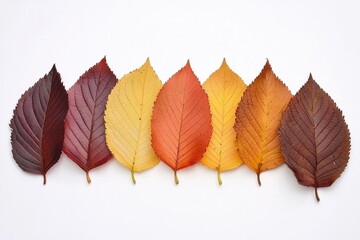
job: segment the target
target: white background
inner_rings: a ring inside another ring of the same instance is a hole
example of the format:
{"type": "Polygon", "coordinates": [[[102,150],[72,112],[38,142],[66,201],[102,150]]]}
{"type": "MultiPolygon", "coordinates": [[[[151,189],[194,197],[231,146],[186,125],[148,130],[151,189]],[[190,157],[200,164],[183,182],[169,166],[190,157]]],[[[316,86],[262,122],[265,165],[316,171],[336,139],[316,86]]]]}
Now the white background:
{"type": "Polygon", "coordinates": [[[0,1],[0,135],[0,239],[170,239],[359,239],[360,200],[359,109],[360,53],[360,1],[176,1],[46,1],[0,1]],[[194,71],[202,82],[219,67],[224,56],[231,68],[248,84],[258,75],[268,57],[275,72],[289,87],[293,94],[306,82],[310,71],[318,83],[329,93],[343,111],[352,135],[352,149],[349,164],[342,176],[331,188],[319,190],[321,202],[317,203],[312,189],[299,185],[291,172],[285,165],[262,174],[262,187],[257,186],[256,175],[245,166],[222,174],[223,185],[219,188],[215,172],[204,167],[200,164],[179,172],[180,185],[175,186],[172,171],[162,163],[152,169],[136,175],[137,185],[132,184],[129,171],[114,160],[90,172],[93,182],[88,185],[83,171],[65,156],[48,172],[48,184],[42,186],[42,176],[27,174],[16,165],[11,153],[9,121],[17,101],[23,92],[47,72],[55,62],[67,89],[90,67],[104,56],[118,78],[143,64],[148,56],[163,83],[190,59],[194,71]]]}

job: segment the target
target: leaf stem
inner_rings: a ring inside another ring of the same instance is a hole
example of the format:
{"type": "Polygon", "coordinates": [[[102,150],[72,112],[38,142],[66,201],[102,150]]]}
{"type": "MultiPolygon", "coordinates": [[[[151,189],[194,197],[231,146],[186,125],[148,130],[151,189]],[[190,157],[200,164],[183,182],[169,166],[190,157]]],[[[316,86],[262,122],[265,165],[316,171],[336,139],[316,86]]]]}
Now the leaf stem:
{"type": "Polygon", "coordinates": [[[320,199],[318,193],[317,187],[315,187],[315,193],[316,199],[319,203],[320,199]]]}
{"type": "Polygon", "coordinates": [[[131,169],[131,175],[133,183],[134,184],[136,184],[136,179],[135,178],[134,171],[135,170],[131,169]]]}
{"type": "Polygon", "coordinates": [[[258,185],[261,186],[260,173],[259,171],[257,174],[257,177],[258,185]]]}
{"type": "Polygon", "coordinates": [[[89,175],[89,172],[86,172],[86,178],[89,185],[91,183],[91,179],[89,175]]]}
{"type": "Polygon", "coordinates": [[[219,168],[217,172],[218,182],[221,187],[222,183],[222,182],[220,174],[221,173],[220,170],[219,168]]]}
{"type": "Polygon", "coordinates": [[[46,185],[46,176],[47,175],[43,174],[43,185],[46,185]]]}
{"type": "Polygon", "coordinates": [[[174,171],[174,177],[176,185],[180,184],[179,183],[179,181],[177,175],[177,171],[174,171]]]}

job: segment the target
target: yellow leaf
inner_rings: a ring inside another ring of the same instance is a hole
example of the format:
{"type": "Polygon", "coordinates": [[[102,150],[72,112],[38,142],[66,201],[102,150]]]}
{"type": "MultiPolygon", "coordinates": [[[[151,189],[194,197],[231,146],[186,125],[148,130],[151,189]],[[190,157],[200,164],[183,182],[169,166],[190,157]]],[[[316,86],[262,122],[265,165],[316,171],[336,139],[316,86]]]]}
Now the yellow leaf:
{"type": "Polygon", "coordinates": [[[236,132],[234,129],[236,109],[246,88],[246,85],[240,77],[231,70],[224,59],[221,67],[210,76],[203,85],[203,87],[208,96],[210,104],[210,108],[212,116],[213,133],[208,147],[201,161],[207,167],[217,170],[218,174],[218,179],[220,186],[222,183],[220,176],[220,172],[233,169],[239,167],[242,163],[235,144],[236,136],[236,132]]]}
{"type": "Polygon", "coordinates": [[[151,119],[153,106],[156,99],[157,95],[161,88],[162,84],[157,75],[150,64],[149,58],[144,65],[120,79],[110,94],[108,100],[105,113],[106,141],[109,148],[116,159],[122,164],[131,170],[133,182],[136,183],[134,176],[134,172],[138,172],[152,167],[158,164],[159,160],[151,146],[151,119]]]}
{"type": "Polygon", "coordinates": [[[256,172],[258,177],[258,184],[261,185],[260,178],[260,173],[266,170],[274,168],[284,163],[284,158],[281,152],[280,145],[279,131],[281,116],[292,96],[290,92],[283,82],[274,74],[268,61],[267,61],[263,69],[257,78],[248,86],[236,111],[236,118],[235,129],[237,133],[237,144],[240,156],[246,165],[256,172]]]}

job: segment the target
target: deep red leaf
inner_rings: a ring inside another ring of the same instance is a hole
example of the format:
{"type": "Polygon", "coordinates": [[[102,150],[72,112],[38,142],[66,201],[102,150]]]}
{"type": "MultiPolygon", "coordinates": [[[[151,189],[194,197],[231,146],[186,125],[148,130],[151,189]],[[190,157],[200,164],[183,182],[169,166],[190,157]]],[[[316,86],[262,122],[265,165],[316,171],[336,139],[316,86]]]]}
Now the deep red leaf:
{"type": "Polygon", "coordinates": [[[108,96],[110,92],[115,85],[117,81],[116,77],[107,64],[104,57],[100,62],[91,68],[81,76],[79,80],[68,90],[69,104],[69,110],[65,120],[65,137],[63,149],[67,156],[85,171],[89,184],[91,180],[88,174],[90,170],[107,162],[112,156],[106,144],[105,135],[104,116],[104,112],[108,96]]]}
{"type": "Polygon", "coordinates": [[[350,144],[350,135],[348,127],[341,112],[331,98],[313,79],[311,75],[307,82],[292,99],[282,117],[280,130],[281,144],[282,151],[287,165],[294,173],[300,185],[314,187],[317,200],[319,201],[317,188],[331,186],[344,170],[347,164],[349,158],[350,144]]]}
{"type": "Polygon", "coordinates": [[[68,108],[68,101],[66,91],[61,81],[61,78],[54,65],[50,72],[38,81],[21,96],[14,111],[13,119],[11,119],[10,126],[12,130],[11,137],[12,150],[13,156],[20,168],[29,173],[40,174],[44,176],[44,184],[46,184],[46,173],[58,160],[60,156],[64,138],[64,121],[68,108]]]}

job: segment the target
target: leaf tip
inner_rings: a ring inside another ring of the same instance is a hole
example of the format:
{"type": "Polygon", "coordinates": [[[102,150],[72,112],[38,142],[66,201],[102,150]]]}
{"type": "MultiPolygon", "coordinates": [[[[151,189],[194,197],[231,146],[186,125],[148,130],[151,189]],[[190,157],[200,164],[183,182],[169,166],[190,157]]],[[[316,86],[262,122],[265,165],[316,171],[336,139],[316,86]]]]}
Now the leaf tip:
{"type": "Polygon", "coordinates": [[[313,77],[311,72],[309,75],[309,79],[312,79],[313,81],[313,77]]]}
{"type": "MultiPolygon", "coordinates": [[[[267,75],[268,73],[273,74],[277,77],[274,73],[272,69],[271,65],[268,58],[266,58],[266,62],[260,73],[257,78],[261,76],[267,75]]],[[[264,78],[266,78],[265,76],[264,78]]]]}
{"type": "Polygon", "coordinates": [[[50,71],[51,72],[57,72],[56,64],[54,63],[50,71]]]}
{"type": "Polygon", "coordinates": [[[309,75],[308,82],[315,82],[315,81],[313,77],[311,72],[309,75]]]}
{"type": "Polygon", "coordinates": [[[265,69],[272,69],[270,62],[268,58],[266,58],[266,62],[264,68],[265,69]]]}
{"type": "Polygon", "coordinates": [[[106,65],[107,67],[107,64],[106,55],[100,60],[101,61],[97,64],[101,66],[102,64],[102,66],[106,65]]]}
{"type": "Polygon", "coordinates": [[[193,70],[190,63],[190,60],[188,59],[185,66],[180,70],[179,69],[179,73],[181,71],[189,72],[189,71],[193,73],[194,74],[193,70]]]}
{"type": "Polygon", "coordinates": [[[228,67],[228,65],[225,57],[224,57],[221,65],[221,69],[223,67],[227,68],[225,67],[228,67]]]}
{"type": "Polygon", "coordinates": [[[310,72],[309,77],[307,81],[304,86],[306,85],[307,87],[311,88],[311,89],[315,87],[316,88],[320,88],[320,87],[316,81],[314,79],[311,73],[310,72]]]}
{"type": "Polygon", "coordinates": [[[148,68],[148,67],[152,68],[151,64],[150,59],[151,58],[147,57],[145,62],[142,67],[148,68]]]}

